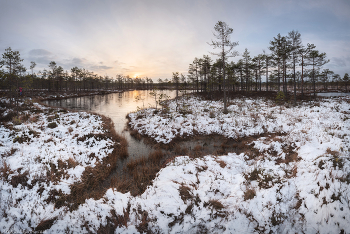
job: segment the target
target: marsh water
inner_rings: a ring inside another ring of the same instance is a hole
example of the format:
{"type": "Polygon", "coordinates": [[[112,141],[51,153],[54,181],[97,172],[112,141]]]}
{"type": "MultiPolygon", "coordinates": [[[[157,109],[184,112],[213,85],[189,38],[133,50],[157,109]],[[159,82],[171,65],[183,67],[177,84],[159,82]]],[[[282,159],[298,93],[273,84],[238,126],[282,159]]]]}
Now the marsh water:
{"type": "MultiPolygon", "coordinates": [[[[66,108],[74,110],[90,111],[96,113],[101,114],[110,118],[111,118],[114,123],[115,129],[118,134],[126,138],[128,145],[129,158],[132,159],[148,155],[152,151],[152,147],[143,143],[143,142],[132,137],[126,129],[127,125],[127,121],[126,117],[128,113],[137,111],[137,109],[151,106],[154,107],[156,106],[155,98],[150,95],[151,90],[135,90],[131,91],[128,91],[103,95],[99,95],[78,97],[59,100],[50,100],[45,102],[47,105],[66,108]]],[[[158,93],[166,94],[170,98],[174,98],[176,95],[175,91],[167,90],[162,91],[158,91],[158,93]]]]}
{"type": "MultiPolygon", "coordinates": [[[[142,157],[147,157],[152,152],[156,150],[153,145],[145,144],[143,140],[138,140],[131,136],[127,128],[127,121],[126,117],[128,113],[136,111],[139,108],[148,107],[150,106],[155,107],[156,103],[154,97],[150,94],[151,90],[136,90],[132,91],[127,91],[119,93],[114,93],[103,95],[98,95],[78,97],[59,100],[53,100],[45,101],[45,104],[56,107],[61,107],[74,110],[89,111],[100,114],[111,118],[114,123],[116,132],[127,139],[128,145],[128,149],[129,157],[119,163],[118,164],[116,170],[120,172],[126,164],[132,160],[142,157]]],[[[223,137],[219,136],[212,136],[208,137],[202,136],[198,136],[193,138],[187,139],[177,144],[177,147],[168,149],[162,151],[169,157],[179,155],[198,154],[200,150],[209,154],[224,153],[223,148],[228,146],[223,146],[223,137]]],[[[175,98],[177,92],[169,90],[164,90],[157,93],[162,93],[167,95],[169,99],[175,98]]]]}

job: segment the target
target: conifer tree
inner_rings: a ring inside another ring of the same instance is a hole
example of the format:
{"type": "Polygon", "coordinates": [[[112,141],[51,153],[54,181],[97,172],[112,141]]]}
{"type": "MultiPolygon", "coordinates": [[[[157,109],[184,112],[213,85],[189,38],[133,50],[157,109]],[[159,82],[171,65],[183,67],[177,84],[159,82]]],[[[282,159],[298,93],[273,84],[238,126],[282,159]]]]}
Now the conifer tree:
{"type": "Polygon", "coordinates": [[[314,97],[316,97],[316,71],[320,68],[325,64],[329,62],[330,61],[326,59],[326,53],[321,53],[317,50],[312,50],[309,55],[308,57],[309,61],[309,65],[313,66],[312,67],[312,79],[313,87],[314,97]]]}
{"type": "Polygon", "coordinates": [[[24,60],[20,58],[20,54],[19,51],[13,51],[10,46],[9,48],[5,49],[5,53],[3,55],[2,53],[2,58],[0,61],[1,66],[5,66],[5,67],[8,71],[8,72],[4,74],[6,75],[8,83],[8,87],[10,94],[10,105],[12,105],[13,97],[18,97],[15,93],[18,88],[18,80],[17,73],[21,70],[22,64],[20,63],[24,60]]]}
{"type": "Polygon", "coordinates": [[[345,73],[343,78],[344,84],[345,82],[345,88],[347,93],[347,84],[349,80],[349,74],[347,73],[345,73]]]}
{"type": "Polygon", "coordinates": [[[290,39],[290,43],[291,47],[290,49],[292,54],[293,74],[294,92],[294,105],[296,105],[296,65],[298,57],[299,51],[301,48],[301,35],[298,31],[294,31],[294,30],[288,33],[288,38],[290,39]]]}
{"type": "Polygon", "coordinates": [[[223,113],[226,114],[228,113],[227,106],[226,88],[225,85],[225,61],[226,61],[228,57],[233,57],[237,55],[237,52],[232,49],[239,44],[237,43],[239,42],[231,42],[229,38],[233,31],[233,29],[228,26],[225,22],[219,21],[215,26],[214,28],[215,32],[213,33],[217,41],[213,41],[213,40],[208,44],[214,47],[214,49],[218,48],[222,51],[218,53],[212,53],[212,54],[220,56],[222,61],[222,68],[223,74],[222,81],[223,79],[224,100],[224,108],[223,113]]]}
{"type": "Polygon", "coordinates": [[[301,57],[301,90],[301,94],[303,98],[304,82],[304,67],[308,65],[306,62],[306,60],[310,52],[315,48],[314,44],[310,44],[308,43],[306,48],[302,46],[299,51],[299,53],[301,57]]]}

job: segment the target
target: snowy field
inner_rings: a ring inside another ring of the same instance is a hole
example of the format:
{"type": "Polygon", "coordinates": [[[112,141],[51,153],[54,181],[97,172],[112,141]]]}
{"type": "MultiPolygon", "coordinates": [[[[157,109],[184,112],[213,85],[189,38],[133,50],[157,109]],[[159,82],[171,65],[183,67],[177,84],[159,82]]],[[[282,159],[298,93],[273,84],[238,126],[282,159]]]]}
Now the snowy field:
{"type": "Polygon", "coordinates": [[[20,232],[33,230],[41,221],[56,218],[46,233],[81,233],[109,231],[119,233],[270,233],[350,233],[350,209],[350,100],[345,98],[329,99],[302,104],[289,108],[261,99],[236,99],[229,102],[227,115],[222,114],[223,104],[219,102],[207,101],[196,98],[181,101],[168,103],[168,108],[155,113],[153,108],[129,114],[131,128],[166,145],[176,138],[187,137],[198,134],[217,134],[236,139],[266,133],[249,144],[250,151],[239,155],[232,153],[220,156],[209,155],[201,158],[177,157],[159,172],[153,183],[142,195],[134,197],[129,193],[123,194],[111,188],[100,200],[89,199],[72,212],[64,207],[57,208],[47,201],[49,190],[60,189],[65,193],[70,193],[69,184],[79,181],[82,171],[107,155],[112,144],[109,140],[97,140],[89,137],[84,143],[76,139],[90,132],[99,133],[101,122],[98,116],[82,113],[47,112],[44,106],[36,105],[45,112],[33,115],[24,123],[16,125],[9,124],[0,126],[1,181],[0,232],[20,232]],[[58,165],[59,161],[74,161],[61,177],[49,183],[40,182],[39,178],[47,176],[51,164],[58,165]],[[16,182],[22,174],[29,179],[24,183],[16,182]],[[48,125],[50,119],[58,124],[52,130],[48,125]],[[92,160],[88,157],[92,152],[95,156],[92,160]],[[31,120],[36,115],[36,121],[31,120]]]}
{"type": "MultiPolygon", "coordinates": [[[[1,173],[0,188],[0,233],[11,232],[22,233],[38,226],[40,222],[62,215],[65,211],[64,207],[57,209],[52,202],[49,202],[52,192],[56,191],[65,194],[70,194],[70,185],[79,181],[86,167],[92,167],[113,151],[112,147],[115,143],[110,139],[98,139],[94,137],[104,133],[101,117],[83,112],[66,113],[58,110],[45,107],[35,103],[33,109],[21,113],[22,119],[14,117],[12,122],[0,126],[0,169],[1,173]]],[[[8,114],[8,109],[1,108],[2,117],[8,114]]],[[[2,103],[8,100],[0,100],[2,103]]]]}

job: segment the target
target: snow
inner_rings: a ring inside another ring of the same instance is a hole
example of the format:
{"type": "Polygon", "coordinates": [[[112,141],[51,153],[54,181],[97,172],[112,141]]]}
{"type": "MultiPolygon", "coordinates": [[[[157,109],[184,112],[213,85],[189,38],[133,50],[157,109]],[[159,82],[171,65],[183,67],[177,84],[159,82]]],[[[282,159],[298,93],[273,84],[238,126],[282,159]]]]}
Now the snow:
{"type": "Polygon", "coordinates": [[[51,113],[48,108],[35,103],[35,108],[42,111],[19,125],[8,125],[11,127],[0,126],[0,166],[2,170],[2,176],[0,182],[1,207],[0,224],[0,228],[1,232],[22,232],[38,225],[41,221],[51,217],[56,217],[59,213],[63,212],[64,208],[55,209],[54,204],[45,201],[49,196],[49,192],[54,190],[61,191],[66,194],[70,194],[70,185],[76,182],[80,181],[82,174],[87,166],[94,167],[96,162],[101,160],[111,152],[114,142],[110,139],[97,141],[93,138],[89,138],[85,141],[79,141],[78,138],[90,133],[96,134],[103,133],[101,126],[102,122],[101,117],[83,112],[72,112],[65,113],[56,111],[51,113]],[[69,162],[69,159],[77,165],[70,168],[65,168],[62,176],[56,180],[54,179],[47,183],[45,181],[48,176],[54,176],[51,171],[51,167],[59,167],[59,162],[69,162]],[[11,183],[13,179],[20,175],[25,175],[26,185],[22,183],[16,184],[11,183]],[[53,128],[46,127],[53,122],[57,123],[57,127],[53,128]],[[7,171],[8,175],[7,179],[4,178],[5,171],[4,167],[8,167],[7,171]],[[95,157],[91,160],[90,154],[95,152],[95,157]],[[41,187],[43,192],[39,193],[41,187]]]}
{"type": "MultiPolygon", "coordinates": [[[[238,154],[234,153],[218,156],[210,155],[199,158],[191,158],[187,156],[178,156],[158,173],[156,178],[143,194],[134,197],[129,193],[123,194],[110,188],[100,200],[89,199],[76,210],[70,211],[64,208],[56,209],[52,203],[46,203],[47,191],[54,189],[69,193],[69,184],[79,180],[86,166],[92,166],[108,154],[112,143],[107,140],[97,140],[92,137],[83,142],[76,139],[90,132],[102,133],[101,120],[97,116],[80,112],[56,113],[59,117],[58,127],[52,129],[48,128],[48,115],[41,113],[37,122],[14,125],[12,130],[8,127],[0,125],[0,153],[7,156],[1,158],[1,166],[7,165],[13,172],[10,177],[29,171],[29,181],[45,174],[49,163],[58,165],[58,160],[66,161],[72,156],[77,163],[76,167],[68,169],[66,178],[61,178],[57,183],[43,184],[45,190],[41,195],[37,192],[39,184],[35,184],[32,189],[21,185],[14,187],[2,177],[0,181],[1,201],[0,226],[2,232],[16,232],[32,230],[40,221],[49,217],[57,217],[52,226],[44,233],[87,232],[96,232],[114,219],[119,221],[114,233],[142,233],[146,228],[153,233],[195,233],[199,232],[218,233],[331,233],[350,232],[350,164],[349,160],[350,140],[350,100],[346,98],[327,99],[305,103],[292,107],[279,106],[269,100],[245,98],[230,100],[227,114],[222,114],[223,104],[218,101],[207,101],[196,98],[178,101],[179,107],[187,110],[180,113],[175,111],[176,101],[170,101],[167,105],[169,109],[155,114],[152,108],[129,114],[131,127],[161,143],[167,144],[177,137],[192,136],[198,134],[220,134],[227,137],[235,138],[267,133],[252,142],[250,146],[258,152],[255,158],[244,153],[238,154]],[[31,138],[30,142],[12,143],[16,136],[28,135],[29,129],[38,132],[38,136],[31,138]],[[92,162],[88,157],[93,152],[96,156],[92,162]],[[11,149],[17,149],[11,155],[11,149]]],[[[37,104],[38,108],[44,108],[37,104]]]]}

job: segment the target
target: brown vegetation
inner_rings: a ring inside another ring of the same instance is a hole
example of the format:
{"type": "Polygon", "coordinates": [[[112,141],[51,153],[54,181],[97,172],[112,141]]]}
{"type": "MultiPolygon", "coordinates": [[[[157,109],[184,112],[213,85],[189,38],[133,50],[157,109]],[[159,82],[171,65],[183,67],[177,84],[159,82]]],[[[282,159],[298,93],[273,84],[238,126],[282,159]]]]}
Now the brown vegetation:
{"type": "Polygon", "coordinates": [[[244,193],[244,198],[245,202],[247,200],[253,199],[256,195],[256,191],[253,189],[247,189],[244,193]]]}
{"type": "MultiPolygon", "coordinates": [[[[102,116],[103,124],[104,134],[89,134],[77,139],[79,141],[83,141],[90,137],[97,137],[103,139],[111,139],[115,142],[112,153],[111,153],[100,162],[99,162],[93,167],[86,167],[81,179],[81,182],[74,183],[71,187],[71,192],[69,195],[65,195],[59,192],[53,192],[58,194],[51,194],[49,200],[53,200],[57,208],[65,205],[66,206],[73,210],[77,209],[80,204],[84,203],[86,199],[92,198],[97,199],[101,198],[104,194],[107,188],[103,187],[102,182],[107,179],[111,172],[115,170],[119,158],[124,158],[128,155],[127,148],[127,142],[124,138],[116,134],[113,123],[109,118],[102,116]],[[58,198],[55,196],[58,195],[58,198]]],[[[73,166],[77,164],[71,157],[66,163],[59,162],[59,168],[52,167],[51,172],[54,172],[55,177],[60,176],[60,169],[73,166]]]]}
{"type": "Polygon", "coordinates": [[[165,156],[161,150],[157,150],[149,154],[148,158],[142,157],[129,162],[123,170],[124,176],[119,178],[124,182],[117,181],[114,178],[110,186],[117,186],[118,191],[125,192],[130,191],[133,196],[138,195],[144,192],[148,185],[152,184],[152,182],[156,175],[163,166],[163,162],[165,161],[165,156]]]}

